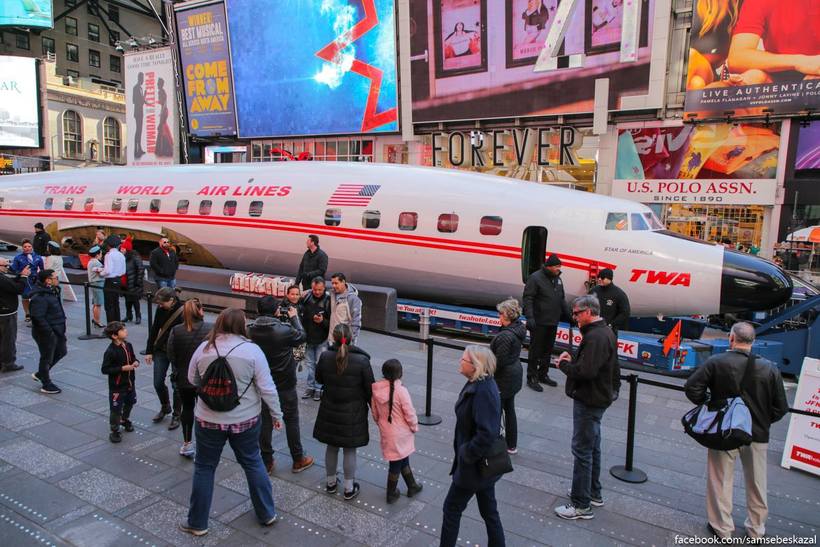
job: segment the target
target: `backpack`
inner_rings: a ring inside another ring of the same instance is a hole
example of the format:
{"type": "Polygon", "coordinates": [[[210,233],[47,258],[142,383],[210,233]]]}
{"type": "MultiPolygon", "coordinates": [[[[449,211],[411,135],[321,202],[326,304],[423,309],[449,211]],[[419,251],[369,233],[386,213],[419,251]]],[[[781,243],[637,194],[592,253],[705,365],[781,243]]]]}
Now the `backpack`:
{"type": "Polygon", "coordinates": [[[251,386],[253,379],[247,386],[240,396],[238,393],[236,379],[227,359],[231,352],[246,342],[241,342],[235,346],[224,356],[220,355],[216,344],[213,345],[218,357],[210,363],[201,379],[201,383],[198,389],[198,396],[207,407],[214,411],[225,412],[232,410],[240,404],[240,400],[251,386]]]}
{"type": "Polygon", "coordinates": [[[740,394],[734,397],[709,401],[697,406],[685,414],[681,420],[683,426],[686,433],[700,444],[708,448],[718,450],[732,450],[748,445],[752,442],[752,416],[742,397],[743,389],[747,384],[751,376],[755,358],[750,353],[740,387],[740,394]]]}

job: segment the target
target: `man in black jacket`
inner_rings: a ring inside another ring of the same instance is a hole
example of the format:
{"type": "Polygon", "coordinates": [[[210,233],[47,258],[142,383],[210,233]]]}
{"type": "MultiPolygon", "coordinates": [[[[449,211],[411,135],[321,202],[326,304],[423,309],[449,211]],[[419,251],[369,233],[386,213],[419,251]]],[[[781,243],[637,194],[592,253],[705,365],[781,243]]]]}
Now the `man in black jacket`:
{"type": "Polygon", "coordinates": [[[32,335],[40,351],[39,370],[31,376],[42,383],[41,392],[48,394],[58,394],[62,391],[50,380],[50,370],[67,354],[66,323],[66,317],[63,309],[57,273],[52,270],[43,270],[38,275],[38,280],[37,284],[31,293],[30,311],[32,324],[32,335]]]}
{"type": "Polygon", "coordinates": [[[321,399],[322,385],[317,382],[315,377],[316,367],[320,356],[328,347],[327,340],[329,332],[330,312],[330,296],[327,292],[325,280],[321,277],[317,277],[312,280],[311,291],[304,296],[301,301],[301,320],[306,332],[305,365],[308,370],[307,383],[307,389],[301,398],[305,399],[312,398],[317,401],[321,399]]]}
{"type": "Polygon", "coordinates": [[[319,248],[319,237],[312,234],[308,236],[306,243],[307,249],[302,258],[295,280],[295,284],[300,285],[303,290],[308,290],[313,279],[317,277],[324,279],[328,268],[328,256],[324,251],[319,248]]]}
{"type": "Polygon", "coordinates": [[[755,336],[754,328],[749,322],[734,323],[729,336],[730,351],[711,357],[692,374],[685,384],[686,397],[695,404],[742,395],[752,417],[752,443],[739,449],[726,451],[708,449],[707,456],[706,510],[709,530],[720,538],[730,538],[734,529],[732,514],[732,483],[735,461],[739,455],[743,467],[747,500],[746,534],[752,539],[763,538],[768,513],[767,498],[767,451],[771,424],[781,419],[788,412],[788,404],[780,372],[774,364],[760,357],[749,359],[755,336]],[[753,366],[747,385],[741,386],[747,366],[753,366]]]}
{"type": "MultiPolygon", "coordinates": [[[[314,457],[305,456],[300,437],[298,399],[296,388],[296,362],[293,356],[293,349],[305,342],[306,336],[295,306],[287,307],[288,324],[278,320],[279,307],[273,297],[265,296],[259,300],[257,305],[259,316],[248,328],[249,336],[264,352],[279,396],[280,406],[284,421],[288,446],[293,460],[292,473],[299,473],[310,467],[314,462],[314,457]]],[[[274,463],[272,441],[273,418],[267,405],[263,402],[261,416],[260,446],[263,460],[269,473],[273,471],[274,463]]]]}
{"type": "Polygon", "coordinates": [[[546,261],[543,268],[531,274],[527,280],[523,294],[524,311],[531,340],[528,357],[527,376],[527,386],[538,392],[544,391],[539,382],[553,387],[557,385],[555,381],[549,378],[550,359],[554,346],[558,323],[562,318],[569,319],[569,310],[565,297],[564,289],[561,279],[561,260],[553,253],[546,261]]]}
{"type": "Polygon", "coordinates": [[[9,262],[5,257],[0,257],[0,372],[11,372],[21,370],[23,366],[16,364],[16,345],[19,298],[26,286],[26,279],[30,274],[30,267],[26,266],[19,274],[9,277],[9,262]]]}
{"type": "Polygon", "coordinates": [[[616,337],[600,316],[600,305],[595,295],[585,295],[574,300],[572,308],[572,316],[578,323],[583,337],[574,360],[568,352],[561,353],[556,367],[567,376],[565,392],[573,401],[573,425],[572,452],[574,457],[572,487],[568,504],[555,508],[555,512],[559,517],[572,520],[594,518],[591,508],[604,506],[600,481],[601,439],[600,426],[604,412],[617,397],[620,385],[616,337]]]}
{"type": "Polygon", "coordinates": [[[40,256],[46,256],[47,246],[51,239],[49,234],[44,230],[44,226],[40,221],[34,225],[35,233],[32,240],[33,249],[36,254],[40,256]]]}
{"type": "Polygon", "coordinates": [[[126,272],[126,286],[122,288],[128,291],[125,297],[126,316],[123,322],[130,322],[132,319],[137,326],[141,323],[141,310],[140,299],[142,295],[144,286],[144,268],[142,260],[139,253],[135,249],[130,249],[125,252],[126,272]]]}
{"type": "Polygon", "coordinates": [[[155,390],[161,404],[161,408],[151,420],[155,423],[162,421],[167,414],[173,413],[168,429],[172,430],[178,428],[180,424],[181,401],[173,376],[171,381],[173,392],[173,408],[165,381],[168,376],[170,361],[167,351],[167,342],[171,329],[175,326],[183,323],[183,309],[184,303],[179,298],[173,288],[163,287],[158,290],[154,297],[154,301],[157,305],[156,311],[148,337],[145,352],[145,363],[153,366],[153,381],[155,390]]]}
{"type": "Polygon", "coordinates": [[[606,323],[610,326],[617,336],[618,331],[627,328],[630,315],[630,306],[628,298],[625,292],[613,283],[613,270],[606,268],[599,272],[597,278],[598,284],[589,292],[597,297],[601,307],[601,315],[606,323]]]}
{"type": "Polygon", "coordinates": [[[159,288],[165,287],[176,288],[176,282],[175,277],[179,266],[177,255],[166,236],[159,240],[159,246],[152,251],[149,256],[149,266],[154,275],[155,282],[159,288]]]}

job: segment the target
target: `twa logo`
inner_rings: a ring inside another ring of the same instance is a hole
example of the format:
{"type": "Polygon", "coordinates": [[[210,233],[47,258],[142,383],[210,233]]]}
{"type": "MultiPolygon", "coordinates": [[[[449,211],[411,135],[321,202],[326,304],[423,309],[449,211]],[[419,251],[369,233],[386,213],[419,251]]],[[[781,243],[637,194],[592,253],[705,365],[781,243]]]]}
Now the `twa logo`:
{"type": "Polygon", "coordinates": [[[635,283],[639,282],[643,279],[644,283],[651,284],[669,285],[671,286],[680,285],[688,287],[691,285],[691,273],[686,273],[672,272],[638,269],[632,269],[632,274],[629,281],[635,283]]]}

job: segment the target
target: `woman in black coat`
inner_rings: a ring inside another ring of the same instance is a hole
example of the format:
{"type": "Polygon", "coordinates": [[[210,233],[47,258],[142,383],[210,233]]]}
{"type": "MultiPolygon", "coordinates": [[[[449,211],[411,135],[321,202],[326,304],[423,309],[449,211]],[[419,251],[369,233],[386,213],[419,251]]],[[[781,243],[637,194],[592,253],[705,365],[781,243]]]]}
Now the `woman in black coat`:
{"type": "Polygon", "coordinates": [[[143,292],[144,272],[144,268],[141,257],[137,251],[132,249],[125,252],[126,270],[126,284],[124,288],[128,291],[125,297],[126,313],[125,322],[133,320],[136,325],[141,324],[141,312],[140,299],[143,292]]]}
{"type": "Polygon", "coordinates": [[[511,298],[498,304],[497,308],[502,327],[496,336],[491,341],[490,348],[496,358],[496,368],[494,377],[499,390],[504,417],[505,437],[509,454],[516,454],[518,435],[514,400],[515,396],[522,388],[523,372],[520,357],[523,342],[526,336],[526,328],[519,318],[521,314],[521,308],[517,300],[511,298]]]}
{"type": "Polygon", "coordinates": [[[461,516],[471,498],[475,495],[480,513],[485,523],[489,547],[503,547],[505,543],[503,528],[497,508],[494,487],[500,476],[486,478],[481,475],[479,466],[500,434],[501,408],[498,386],[492,376],[495,370],[496,360],[491,351],[483,346],[471,345],[466,348],[461,358],[459,372],[468,379],[460,394],[455,406],[456,420],[454,443],[455,457],[450,473],[454,478],[443,505],[443,520],[440,543],[441,547],[455,547],[458,538],[461,516]]]}
{"type": "Polygon", "coordinates": [[[334,495],[338,489],[336,474],[339,448],[343,448],[344,499],[351,500],[359,494],[360,485],[354,481],[356,466],[356,448],[369,444],[368,405],[372,396],[372,386],[374,379],[369,355],[361,349],[351,345],[352,335],[348,325],[338,324],[333,332],[334,345],[322,354],[316,366],[316,381],[323,386],[320,405],[314,428],[313,437],[327,445],[325,463],[327,478],[326,492],[334,495]]]}

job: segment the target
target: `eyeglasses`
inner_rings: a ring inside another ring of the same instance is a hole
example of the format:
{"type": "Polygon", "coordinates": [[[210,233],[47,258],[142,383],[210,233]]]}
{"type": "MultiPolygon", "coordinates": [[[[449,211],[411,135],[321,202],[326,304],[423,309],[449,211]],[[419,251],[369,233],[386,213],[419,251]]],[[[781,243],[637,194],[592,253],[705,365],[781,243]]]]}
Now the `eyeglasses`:
{"type": "Polygon", "coordinates": [[[468,364],[472,364],[472,361],[470,359],[463,357],[459,360],[461,360],[461,362],[467,362],[468,364]]]}
{"type": "Polygon", "coordinates": [[[580,314],[585,311],[588,311],[588,309],[580,309],[578,310],[573,310],[572,312],[572,316],[574,317],[580,314]]]}

